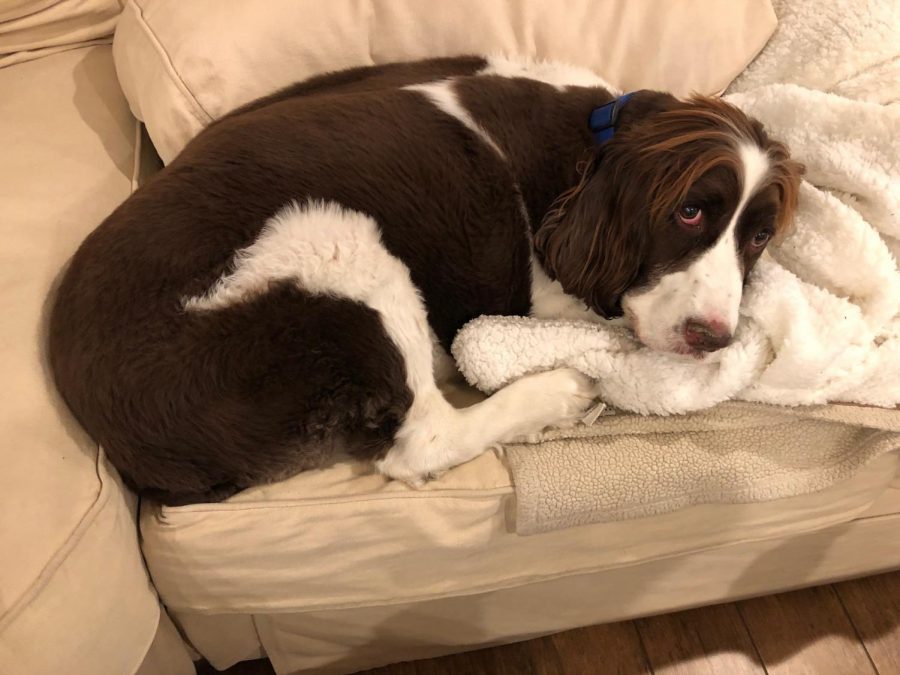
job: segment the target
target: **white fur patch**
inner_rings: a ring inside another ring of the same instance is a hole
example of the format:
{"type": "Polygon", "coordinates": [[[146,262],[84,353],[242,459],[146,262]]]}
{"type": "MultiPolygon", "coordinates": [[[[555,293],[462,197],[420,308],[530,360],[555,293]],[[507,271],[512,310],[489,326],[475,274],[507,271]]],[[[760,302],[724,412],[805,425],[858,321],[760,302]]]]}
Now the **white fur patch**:
{"type": "Polygon", "coordinates": [[[519,59],[514,59],[503,56],[492,56],[487,59],[488,65],[476,74],[481,75],[493,75],[512,78],[524,78],[538,81],[551,85],[562,91],[568,86],[589,87],[601,87],[618,96],[622,93],[620,89],[615,88],[598,75],[586,68],[557,62],[519,59]]]}
{"type": "Polygon", "coordinates": [[[743,273],[736,240],[738,221],[748,201],[760,186],[769,169],[768,156],[755,144],[743,143],[738,148],[741,164],[742,192],[733,216],[715,244],[684,269],[666,274],[649,290],[624,294],[623,306],[642,342],[655,349],[681,351],[683,347],[682,327],[689,318],[723,323],[732,334],[737,326],[743,285],[743,273]]]}
{"type": "Polygon", "coordinates": [[[604,319],[590,309],[582,300],[565,292],[558,280],[551,280],[538,262],[532,258],[532,273],[531,296],[532,300],[531,317],[545,319],[601,321],[604,319]]]}
{"type": "Polygon", "coordinates": [[[365,304],[379,312],[385,331],[405,360],[407,385],[413,394],[413,402],[395,438],[395,445],[377,465],[386,475],[415,483],[475,457],[494,444],[536,432],[548,424],[574,422],[590,405],[594,395],[592,381],[575,371],[561,370],[525,378],[485,401],[461,410],[451,407],[437,387],[434,374],[448,369],[442,349],[435,349],[436,339],[429,326],[424,303],[411,279],[408,268],[384,248],[378,226],[371,217],[330,202],[311,202],[301,205],[292,202],[267,221],[254,243],[235,253],[232,270],[221,277],[205,295],[183,299],[185,311],[214,311],[264,295],[274,281],[292,281],[310,293],[346,297],[365,304]]]}
{"type": "Polygon", "coordinates": [[[735,222],[745,206],[761,185],[771,166],[768,155],[754,143],[748,142],[741,144],[739,151],[743,169],[742,193],[740,203],[734,221],[735,222]]]}
{"type": "Polygon", "coordinates": [[[342,207],[332,202],[311,202],[303,205],[289,204],[269,220],[254,243],[236,253],[232,272],[223,276],[206,295],[185,300],[184,307],[189,310],[215,309],[246,300],[265,292],[272,281],[294,280],[298,286],[312,293],[337,295],[364,303],[380,313],[386,331],[403,355],[407,364],[407,384],[414,393],[433,383],[432,338],[422,301],[410,278],[407,267],[384,248],[377,225],[371,217],[342,207]]]}
{"type": "Polygon", "coordinates": [[[505,154],[488,133],[475,121],[467,110],[461,105],[452,85],[452,80],[443,80],[443,81],[406,86],[406,90],[419,92],[426,96],[438,109],[456,119],[493,149],[501,158],[506,159],[505,154]]]}

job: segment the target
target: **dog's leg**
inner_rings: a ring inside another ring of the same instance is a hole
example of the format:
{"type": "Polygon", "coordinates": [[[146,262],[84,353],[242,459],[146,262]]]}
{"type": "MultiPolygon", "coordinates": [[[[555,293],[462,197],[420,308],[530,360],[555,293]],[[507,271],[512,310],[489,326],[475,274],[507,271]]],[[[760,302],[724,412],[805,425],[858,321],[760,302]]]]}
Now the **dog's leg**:
{"type": "Polygon", "coordinates": [[[443,376],[434,351],[440,349],[429,329],[425,306],[402,263],[381,248],[378,291],[365,297],[365,302],[380,313],[386,331],[404,357],[407,373],[407,384],[413,394],[413,402],[402,425],[395,435],[395,444],[377,464],[378,469],[386,475],[415,485],[452,467],[475,458],[491,446],[536,433],[550,425],[575,423],[591,405],[596,395],[594,384],[589,378],[572,369],[560,369],[523,378],[501,390],[488,399],[463,409],[454,408],[445,398],[435,382],[443,376]]]}
{"type": "Polygon", "coordinates": [[[385,475],[416,485],[457,465],[473,459],[492,446],[536,433],[548,426],[572,424],[581,417],[594,401],[596,394],[593,382],[577,370],[563,369],[532,375],[509,385],[486,400],[459,410],[446,400],[438,385],[452,367],[436,351],[441,349],[429,327],[425,306],[404,265],[378,243],[370,249],[373,253],[372,268],[379,280],[372,290],[359,298],[379,313],[386,332],[404,357],[407,384],[413,395],[413,402],[402,425],[395,435],[395,444],[375,466],[385,475]]]}
{"type": "Polygon", "coordinates": [[[560,369],[525,377],[502,389],[486,400],[464,409],[453,408],[434,385],[414,393],[414,400],[405,420],[395,437],[395,444],[378,464],[379,470],[386,475],[416,485],[457,465],[473,459],[492,446],[536,433],[548,426],[572,424],[579,419],[591,405],[596,395],[593,383],[587,377],[572,369],[560,369]]]}

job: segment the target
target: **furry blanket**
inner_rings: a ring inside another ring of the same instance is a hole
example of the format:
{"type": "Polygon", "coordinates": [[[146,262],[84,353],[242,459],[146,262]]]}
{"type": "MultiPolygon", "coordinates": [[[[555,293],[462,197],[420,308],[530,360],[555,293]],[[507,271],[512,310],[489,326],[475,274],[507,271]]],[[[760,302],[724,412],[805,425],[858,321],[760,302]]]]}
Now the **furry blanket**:
{"type": "Polygon", "coordinates": [[[776,1],[780,27],[761,55],[732,86],[725,99],[762,121],[771,135],[787,143],[793,155],[807,167],[794,229],[780,245],[771,247],[750,276],[734,344],[702,362],[652,351],[637,343],[630,332],[612,325],[505,317],[480,317],[463,328],[453,346],[453,356],[468,382],[489,393],[524,375],[568,364],[598,379],[602,400],[622,409],[647,414],[686,413],[733,399],[788,405],[846,402],[891,407],[900,403],[900,124],[900,2],[821,3],[815,0],[776,1]]]}

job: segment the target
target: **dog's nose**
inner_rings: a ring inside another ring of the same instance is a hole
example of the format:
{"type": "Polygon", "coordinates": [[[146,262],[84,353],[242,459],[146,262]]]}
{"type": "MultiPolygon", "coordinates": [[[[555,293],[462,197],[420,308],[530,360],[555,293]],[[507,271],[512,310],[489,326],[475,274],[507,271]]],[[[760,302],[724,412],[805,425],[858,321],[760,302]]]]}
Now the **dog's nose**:
{"type": "Polygon", "coordinates": [[[688,346],[698,351],[711,352],[724,348],[730,344],[733,336],[724,323],[714,320],[688,319],[684,326],[684,339],[688,346]]]}

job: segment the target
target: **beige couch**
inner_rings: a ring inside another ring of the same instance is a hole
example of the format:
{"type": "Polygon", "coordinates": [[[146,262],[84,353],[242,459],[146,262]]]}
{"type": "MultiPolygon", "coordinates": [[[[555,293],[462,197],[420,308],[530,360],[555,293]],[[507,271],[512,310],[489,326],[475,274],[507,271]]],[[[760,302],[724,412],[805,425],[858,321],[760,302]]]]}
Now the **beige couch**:
{"type": "MultiPolygon", "coordinates": [[[[526,536],[515,533],[516,491],[504,457],[490,453],[418,491],[389,482],[358,465],[344,464],[243,493],[223,504],[165,508],[137,501],[57,399],[45,368],[42,328],[54,281],[81,239],[159,163],[135,113],[146,122],[160,155],[168,160],[205,123],[250,97],[325,68],[439,53],[501,49],[579,61],[627,88],[648,82],[661,87],[676,76],[657,65],[673,62],[686,27],[714,21],[731,29],[699,49],[706,57],[678,56],[679,86],[713,93],[726,85],[760,48],[775,26],[767,0],[734,1],[723,17],[700,3],[684,0],[667,19],[619,0],[571,2],[572,21],[583,25],[599,5],[618,22],[590,35],[591,49],[573,49],[563,27],[542,15],[549,2],[458,3],[441,14],[413,1],[337,2],[326,12],[316,3],[276,3],[287,16],[275,21],[260,14],[259,3],[229,3],[240,16],[217,13],[208,1],[141,0],[122,8],[116,0],[8,0],[0,5],[0,219],[2,229],[0,372],[3,376],[0,536],[0,672],[32,674],[190,674],[198,652],[218,667],[267,654],[280,674],[302,670],[342,672],[609,621],[869,573],[900,565],[900,482],[897,452],[882,452],[851,476],[822,491],[758,503],[696,506],[641,519],[602,522],[526,536]],[[323,40],[280,41],[269,32],[285,22],[323,40]],[[652,40],[656,57],[622,56],[637,39],[652,40]],[[619,39],[611,59],[602,46],[619,39]],[[114,59],[110,34],[119,20],[114,59]],[[245,78],[222,78],[231,66],[245,78]]],[[[847,433],[853,422],[829,420],[833,437],[847,433]]]]}

